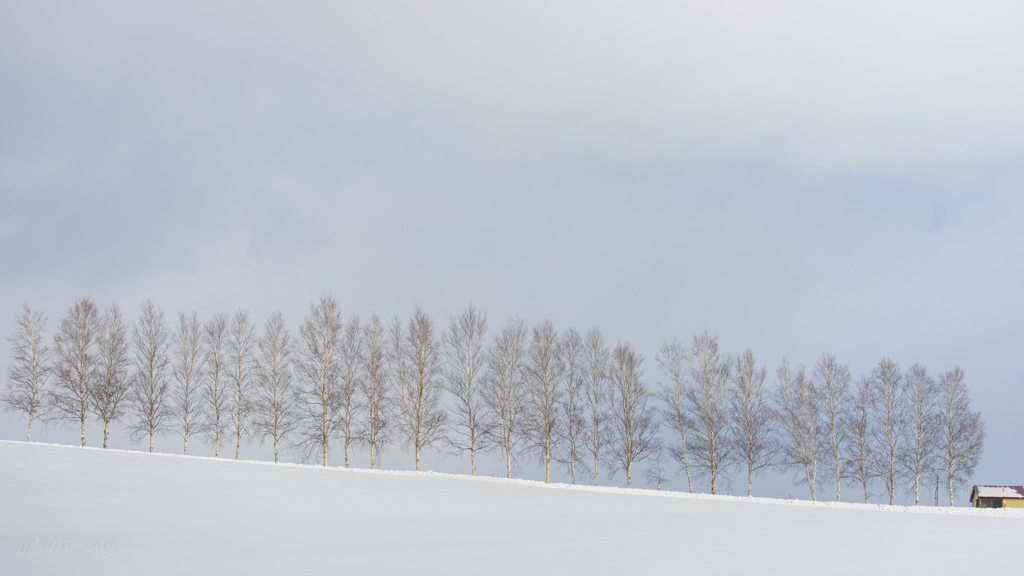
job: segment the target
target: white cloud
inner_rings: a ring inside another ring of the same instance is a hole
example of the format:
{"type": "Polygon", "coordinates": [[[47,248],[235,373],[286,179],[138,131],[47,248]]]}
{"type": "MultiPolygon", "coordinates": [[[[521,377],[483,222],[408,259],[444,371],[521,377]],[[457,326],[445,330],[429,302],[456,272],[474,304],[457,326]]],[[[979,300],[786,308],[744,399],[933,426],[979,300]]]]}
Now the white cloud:
{"type": "MultiPolygon", "coordinates": [[[[341,49],[333,57],[356,70],[361,80],[383,91],[467,113],[498,142],[515,141],[520,155],[532,149],[542,155],[595,146],[622,163],[642,165],[663,157],[693,156],[726,163],[738,156],[767,158],[788,167],[811,171],[935,168],[951,161],[976,163],[1022,150],[1024,79],[1018,72],[1024,62],[1024,42],[1016,31],[1024,25],[1024,10],[1016,3],[988,4],[867,2],[847,5],[810,2],[705,4],[584,2],[495,5],[467,4],[393,7],[382,3],[331,18],[314,19],[321,27],[312,33],[332,36],[324,45],[341,49]]],[[[305,20],[295,26],[308,33],[305,20]]]]}
{"type": "MultiPolygon", "coordinates": [[[[417,301],[439,316],[472,300],[490,310],[495,326],[514,314],[585,328],[600,323],[613,339],[631,339],[650,355],[663,337],[683,338],[704,328],[720,333],[728,350],[750,347],[770,365],[785,353],[808,364],[825,348],[849,358],[855,372],[866,370],[882,353],[935,366],[962,361],[984,394],[1017,390],[1012,338],[1021,323],[1020,153],[1024,151],[1024,10],[1019,3],[714,3],[480,3],[281,5],[207,4],[147,6],[117,2],[67,5],[57,12],[27,3],[0,6],[0,259],[4,263],[0,323],[25,299],[57,318],[73,298],[85,295],[132,310],[147,296],[171,310],[252,308],[257,316],[282,307],[294,328],[310,298],[332,291],[350,311],[406,312],[417,301]]],[[[1019,437],[1021,423],[1005,418],[1002,429],[1019,437]]]]}

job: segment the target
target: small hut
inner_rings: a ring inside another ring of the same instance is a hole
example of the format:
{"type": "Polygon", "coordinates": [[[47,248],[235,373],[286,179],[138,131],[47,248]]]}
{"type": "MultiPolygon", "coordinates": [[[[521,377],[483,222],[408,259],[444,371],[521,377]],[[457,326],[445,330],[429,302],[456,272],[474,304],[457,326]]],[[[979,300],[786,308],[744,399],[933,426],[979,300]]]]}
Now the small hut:
{"type": "Polygon", "coordinates": [[[1024,508],[1024,487],[1020,486],[1009,486],[975,485],[972,489],[970,497],[970,501],[973,507],[980,508],[1024,508]]]}

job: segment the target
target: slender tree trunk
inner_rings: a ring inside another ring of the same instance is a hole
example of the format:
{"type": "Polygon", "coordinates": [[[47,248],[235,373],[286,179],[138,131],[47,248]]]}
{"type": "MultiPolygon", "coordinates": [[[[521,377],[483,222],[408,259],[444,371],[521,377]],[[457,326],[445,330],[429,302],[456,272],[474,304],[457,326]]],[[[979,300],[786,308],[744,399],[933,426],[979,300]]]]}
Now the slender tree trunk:
{"type": "Polygon", "coordinates": [[[274,447],[275,459],[275,463],[278,463],[279,461],[278,441],[278,437],[276,433],[275,432],[274,439],[274,447]]]}
{"type": "MultiPolygon", "coordinates": [[[[472,475],[475,476],[477,472],[476,467],[476,462],[475,458],[477,441],[476,434],[476,424],[470,427],[470,447],[471,461],[472,475]]],[[[472,422],[476,422],[473,415],[472,406],[470,405],[468,409],[469,411],[469,420],[472,422]]]]}
{"type": "Polygon", "coordinates": [[[507,474],[507,478],[512,478],[511,461],[511,453],[510,449],[506,448],[506,454],[507,474]]]}
{"type": "Polygon", "coordinates": [[[346,393],[345,408],[344,436],[345,435],[343,447],[344,455],[344,464],[345,468],[349,468],[349,451],[351,434],[350,430],[352,393],[351,388],[352,388],[351,384],[344,384],[348,390],[346,393]]]}
{"type": "Polygon", "coordinates": [[[950,507],[954,506],[954,487],[953,476],[949,474],[948,483],[949,495],[950,507]]]}
{"type": "Polygon", "coordinates": [[[370,468],[371,470],[375,468],[375,445],[371,442],[370,449],[370,468]]]}
{"type": "Polygon", "coordinates": [[[27,437],[27,442],[31,442],[31,430],[33,419],[33,415],[31,411],[29,414],[28,422],[27,437]]]}
{"type": "MultiPolygon", "coordinates": [[[[418,425],[415,434],[415,447],[416,469],[418,472],[420,469],[420,460],[421,444],[420,429],[418,425]]],[[[416,422],[419,423],[423,421],[420,409],[420,403],[417,403],[416,412],[416,422]]]]}
{"type": "Polygon", "coordinates": [[[328,431],[327,414],[325,410],[322,414],[322,433],[323,437],[322,456],[322,465],[326,467],[327,466],[328,446],[328,431]]]}
{"type": "Polygon", "coordinates": [[[597,416],[595,410],[594,429],[593,433],[594,443],[594,485],[598,486],[599,456],[599,452],[600,444],[598,435],[599,431],[597,416]]]}
{"type": "Polygon", "coordinates": [[[752,477],[753,469],[752,467],[748,465],[748,497],[752,496],[752,477]]]}
{"type": "Polygon", "coordinates": [[[545,465],[546,477],[545,482],[550,484],[550,442],[546,442],[545,449],[545,465]]]}
{"type": "Polygon", "coordinates": [[[893,500],[896,494],[896,458],[890,455],[889,460],[889,506],[893,505],[893,500]]]}
{"type": "MultiPolygon", "coordinates": [[[[188,442],[189,434],[189,421],[186,413],[183,428],[183,454],[187,455],[188,442]]],[[[185,406],[188,406],[188,393],[186,390],[185,397],[185,406]]]]}
{"type": "Polygon", "coordinates": [[[103,444],[103,448],[106,449],[108,448],[109,428],[109,421],[105,421],[104,423],[103,444]]]}
{"type": "Polygon", "coordinates": [[[810,493],[812,497],[812,501],[816,501],[815,485],[816,483],[816,471],[812,471],[807,464],[804,465],[805,471],[805,476],[808,482],[809,488],[810,493]]]}
{"type": "Polygon", "coordinates": [[[86,422],[84,411],[80,419],[81,425],[81,446],[84,447],[86,446],[85,429],[85,420],[86,422]]]}
{"type": "Polygon", "coordinates": [[[632,462],[628,462],[626,466],[627,484],[627,488],[631,488],[631,468],[632,462]]]}
{"type": "Polygon", "coordinates": [[[693,493],[692,481],[691,476],[690,469],[688,463],[688,458],[686,446],[685,438],[682,438],[682,450],[684,462],[684,466],[686,474],[688,486],[688,492],[693,493]]]}
{"type": "Polygon", "coordinates": [[[839,458],[840,457],[836,456],[836,468],[835,472],[836,476],[836,482],[837,496],[836,501],[839,502],[841,501],[841,472],[840,467],[839,458]]]}
{"type": "Polygon", "coordinates": [[[240,449],[242,426],[242,399],[240,394],[238,401],[237,425],[236,430],[236,460],[239,459],[240,453],[240,449]]]}

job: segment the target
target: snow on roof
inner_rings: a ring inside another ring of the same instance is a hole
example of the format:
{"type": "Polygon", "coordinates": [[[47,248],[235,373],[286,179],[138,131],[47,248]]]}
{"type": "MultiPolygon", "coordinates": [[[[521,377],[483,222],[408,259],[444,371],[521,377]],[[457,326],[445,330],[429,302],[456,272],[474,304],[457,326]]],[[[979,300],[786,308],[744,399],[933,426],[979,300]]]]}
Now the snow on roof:
{"type": "Polygon", "coordinates": [[[972,488],[972,501],[975,498],[999,498],[1024,499],[1024,487],[1020,486],[1001,486],[977,485],[972,488]]]}

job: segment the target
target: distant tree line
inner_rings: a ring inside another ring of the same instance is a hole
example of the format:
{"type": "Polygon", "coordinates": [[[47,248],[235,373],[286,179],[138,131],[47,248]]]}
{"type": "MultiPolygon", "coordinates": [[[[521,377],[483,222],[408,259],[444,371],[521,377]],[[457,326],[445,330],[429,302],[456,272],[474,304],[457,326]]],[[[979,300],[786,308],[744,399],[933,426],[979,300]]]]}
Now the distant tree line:
{"type": "Polygon", "coordinates": [[[103,423],[103,447],[107,448],[111,424],[124,427],[133,441],[147,441],[151,453],[157,436],[179,434],[185,454],[195,436],[212,446],[216,457],[233,442],[236,460],[244,441],[271,442],[278,462],[282,448],[296,449],[303,459],[328,465],[329,453],[341,449],[347,468],[353,445],[367,448],[374,469],[381,453],[399,443],[414,453],[417,471],[424,449],[469,456],[470,472],[476,475],[478,455],[492,452],[503,457],[510,478],[524,457],[541,463],[550,482],[552,465],[566,469],[573,484],[590,472],[597,486],[601,471],[623,470],[629,487],[639,464],[647,464],[646,477],[661,486],[663,453],[676,462],[692,493],[694,475],[706,480],[714,494],[734,471],[744,475],[750,496],[754,478],[771,469],[792,472],[817,500],[817,489],[832,481],[839,501],[844,481],[868,498],[879,488],[891,504],[902,488],[920,504],[920,483],[934,474],[943,477],[953,506],[954,490],[970,479],[981,455],[985,433],[980,413],[972,410],[963,371],[956,367],[934,378],[919,364],[905,370],[887,357],[858,381],[833,354],[823,354],[810,371],[783,359],[770,385],[767,368],[748,350],[736,355],[720,352],[717,337],[701,332],[688,344],[669,340],[659,350],[654,361],[665,383],[654,389],[644,374],[644,357],[626,342],[611,347],[600,330],[558,332],[549,320],[530,328],[521,318],[510,319],[491,337],[486,313],[471,305],[440,327],[419,306],[405,319],[343,317],[338,303],[329,296],[314,302],[294,337],[278,311],[259,327],[243,309],[201,321],[196,313],[179,313],[174,322],[147,299],[133,324],[113,305],[102,311],[88,298],[72,305],[48,342],[44,315],[24,305],[10,340],[10,362],[3,406],[28,418],[28,440],[38,419],[78,429],[84,447],[87,421],[103,423]]]}

